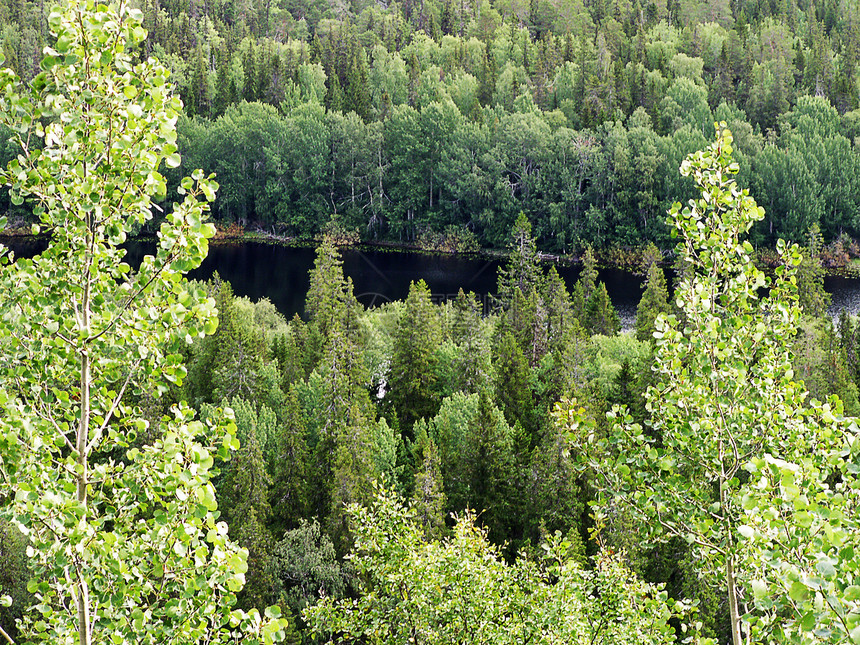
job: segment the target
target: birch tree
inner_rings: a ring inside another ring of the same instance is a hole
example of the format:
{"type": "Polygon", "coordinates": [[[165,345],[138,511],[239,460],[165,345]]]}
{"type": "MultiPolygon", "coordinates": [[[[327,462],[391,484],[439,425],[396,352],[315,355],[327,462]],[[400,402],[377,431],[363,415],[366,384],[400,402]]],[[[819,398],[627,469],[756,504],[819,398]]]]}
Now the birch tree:
{"type": "Polygon", "coordinates": [[[18,627],[26,641],[57,644],[130,643],[269,643],[281,639],[285,622],[230,610],[245,577],[247,552],[228,540],[226,523],[219,522],[212,478],[216,462],[238,446],[230,413],[216,415],[216,422],[201,424],[187,406],[179,405],[153,429],[132,403],[143,393],[158,393],[184,376],[177,345],[213,331],[217,323],[213,301],[184,281],[183,274],[201,263],[215,228],[203,218],[218,185],[199,171],[181,182],[182,201],[163,217],[155,250],[135,271],[124,261],[123,241],[152,217],[153,202],[165,196],[165,182],[158,168],[178,166],[175,124],[181,107],[168,82],[166,69],[151,60],[140,62],[133,52],[143,39],[142,14],[125,3],[99,5],[92,0],[73,0],[50,12],[49,26],[56,42],[45,50],[41,74],[25,86],[8,70],[0,71],[0,121],[13,131],[21,152],[0,174],[16,204],[28,199],[51,243],[39,257],[14,261],[4,254],[0,275],[0,499],[6,500],[1,512],[26,535],[33,578],[28,586],[36,602],[18,627]],[[148,445],[137,439],[145,434],[156,438],[148,445]]]}

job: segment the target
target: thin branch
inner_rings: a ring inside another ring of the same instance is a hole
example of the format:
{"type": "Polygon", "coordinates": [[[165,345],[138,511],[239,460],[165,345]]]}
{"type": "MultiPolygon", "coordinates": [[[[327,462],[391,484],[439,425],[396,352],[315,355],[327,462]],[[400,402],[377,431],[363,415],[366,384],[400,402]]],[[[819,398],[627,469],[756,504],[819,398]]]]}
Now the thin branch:
{"type": "Polygon", "coordinates": [[[96,442],[100,439],[113,416],[128,386],[135,371],[143,360],[142,357],[137,359],[130,369],[124,383],[114,398],[110,408],[105,416],[104,421],[94,434],[93,438],[86,447],[87,454],[91,451],[96,442]]]}
{"type": "Polygon", "coordinates": [[[15,641],[4,631],[1,625],[0,627],[0,636],[1,636],[11,645],[15,645],[15,641]]]}
{"type": "Polygon", "coordinates": [[[173,249],[165,260],[153,273],[148,280],[137,289],[135,293],[129,295],[125,303],[104,329],[97,334],[86,339],[86,343],[96,340],[109,331],[114,327],[121,317],[138,298],[156,279],[165,269],[178,255],[178,251],[174,252],[173,249]]]}
{"type": "MultiPolygon", "coordinates": [[[[70,441],[64,432],[54,418],[46,413],[40,411],[39,406],[34,406],[34,410],[37,415],[45,421],[51,424],[59,435],[63,438],[66,446],[75,454],[77,454],[77,449],[70,441]]],[[[35,400],[38,404],[38,399],[35,400]]]]}

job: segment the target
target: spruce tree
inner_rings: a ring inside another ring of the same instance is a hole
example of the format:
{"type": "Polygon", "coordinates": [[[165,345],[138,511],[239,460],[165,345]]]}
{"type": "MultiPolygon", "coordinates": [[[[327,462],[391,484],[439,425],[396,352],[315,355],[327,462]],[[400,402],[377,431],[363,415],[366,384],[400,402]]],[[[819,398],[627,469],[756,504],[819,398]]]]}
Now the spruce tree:
{"type": "Polygon", "coordinates": [[[656,262],[652,262],[648,269],[645,289],[637,307],[635,327],[637,340],[653,340],[654,322],[659,315],[668,315],[673,311],[669,301],[668,288],[663,270],[656,262]]]}
{"type": "Polygon", "coordinates": [[[244,609],[263,608],[272,600],[274,581],[269,572],[269,564],[274,543],[266,525],[272,513],[272,509],[269,503],[269,487],[271,482],[259,444],[256,427],[252,426],[247,430],[244,443],[229,465],[218,488],[224,510],[224,516],[230,529],[230,535],[242,546],[248,549],[248,565],[245,588],[238,596],[238,605],[244,609]]]}
{"type": "Polygon", "coordinates": [[[253,42],[254,41],[248,40],[248,48],[243,58],[243,76],[244,74],[242,97],[246,102],[255,102],[258,98],[258,83],[257,58],[253,42]]]}
{"type": "Polygon", "coordinates": [[[811,226],[808,232],[808,240],[807,245],[803,250],[803,258],[796,274],[799,302],[805,315],[813,317],[820,317],[825,315],[830,302],[830,296],[824,288],[824,270],[821,264],[820,254],[822,245],[822,239],[820,229],[817,223],[811,226]]]}
{"type": "Polygon", "coordinates": [[[530,371],[528,362],[514,336],[509,332],[505,332],[499,340],[495,354],[495,398],[508,422],[512,426],[518,422],[534,436],[536,432],[534,417],[534,407],[529,382],[530,371]]]}
{"type": "Polygon", "coordinates": [[[404,429],[410,428],[417,419],[423,417],[428,418],[435,415],[441,402],[436,387],[436,352],[442,340],[441,325],[438,310],[431,301],[429,288],[423,280],[416,283],[411,283],[409,293],[394,336],[389,382],[390,390],[388,396],[404,429]]]}
{"type": "Polygon", "coordinates": [[[526,296],[530,295],[533,291],[539,289],[542,281],[542,273],[539,263],[536,245],[532,235],[532,225],[522,211],[518,217],[511,231],[510,256],[504,266],[499,268],[498,277],[498,293],[502,302],[509,306],[512,302],[517,288],[526,296]]]}
{"type": "Polygon", "coordinates": [[[272,510],[272,525],[274,533],[278,535],[298,525],[300,519],[309,515],[309,500],[308,481],[311,467],[306,435],[307,431],[295,390],[291,390],[284,407],[279,413],[280,424],[275,438],[273,467],[271,472],[270,503],[272,510]]]}
{"type": "Polygon", "coordinates": [[[310,287],[306,298],[305,313],[310,323],[316,327],[325,342],[330,342],[330,335],[336,328],[354,339],[357,329],[356,317],[360,306],[354,297],[351,280],[344,277],[340,254],[332,239],[326,235],[318,248],[314,266],[310,274],[310,287]]]}
{"type": "Polygon", "coordinates": [[[586,247],[582,260],[582,268],[578,280],[574,286],[572,297],[572,305],[574,317],[579,320],[582,325],[586,327],[587,314],[586,310],[587,304],[596,290],[598,273],[597,269],[595,256],[591,247],[586,247]]]}
{"type": "Polygon", "coordinates": [[[465,294],[461,288],[452,306],[451,338],[460,351],[460,358],[458,363],[459,389],[467,393],[476,393],[486,383],[491,371],[490,352],[486,337],[482,329],[481,306],[474,293],[465,294]]]}
{"type": "Polygon", "coordinates": [[[604,283],[600,282],[586,305],[586,327],[590,333],[611,336],[617,334],[621,329],[621,323],[617,312],[611,302],[608,292],[604,283]]]}
{"type": "Polygon", "coordinates": [[[412,495],[412,504],[416,514],[416,518],[424,532],[425,537],[428,541],[432,539],[441,537],[445,527],[445,514],[446,500],[442,478],[440,460],[438,451],[424,424],[417,430],[414,448],[415,462],[417,466],[414,477],[414,487],[412,495]]]}
{"type": "Polygon", "coordinates": [[[567,339],[573,323],[573,315],[571,298],[563,279],[559,276],[555,266],[551,266],[543,282],[542,294],[546,316],[546,339],[548,352],[561,352],[567,344],[567,339]]]}
{"type": "Polygon", "coordinates": [[[231,84],[230,70],[231,56],[229,52],[224,52],[218,57],[215,96],[212,104],[211,117],[216,118],[224,114],[227,108],[235,102],[236,98],[234,91],[235,86],[231,84]]]}
{"type": "Polygon", "coordinates": [[[519,522],[512,511],[517,505],[512,493],[516,475],[514,471],[515,461],[513,451],[513,431],[501,413],[491,402],[489,392],[485,389],[479,394],[478,409],[471,423],[472,432],[470,453],[474,461],[471,485],[472,498],[470,502],[473,508],[479,512],[481,523],[487,527],[489,539],[500,544],[511,536],[511,527],[519,522]]]}
{"type": "Polygon", "coordinates": [[[353,41],[350,51],[346,79],[346,86],[344,90],[343,112],[353,111],[364,120],[368,120],[370,115],[371,101],[368,86],[368,73],[366,55],[362,46],[358,41],[353,41]]]}

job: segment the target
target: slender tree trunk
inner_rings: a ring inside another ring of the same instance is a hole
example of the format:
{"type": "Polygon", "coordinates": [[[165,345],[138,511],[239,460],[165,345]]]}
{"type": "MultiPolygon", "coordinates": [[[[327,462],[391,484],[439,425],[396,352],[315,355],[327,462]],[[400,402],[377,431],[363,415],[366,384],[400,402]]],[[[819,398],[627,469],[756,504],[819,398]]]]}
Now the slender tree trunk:
{"type": "MultiPolygon", "coordinates": [[[[76,487],[77,487],[77,498],[86,513],[87,500],[88,466],[87,462],[90,412],[90,357],[85,339],[81,354],[80,389],[80,418],[77,432],[76,445],[78,468],[76,487]]],[[[78,619],[79,645],[91,645],[90,615],[88,587],[83,571],[79,565],[77,572],[77,582],[75,591],[78,619]]],[[[81,324],[84,338],[89,337],[90,327],[90,277],[88,268],[84,277],[85,283],[81,307],[81,324]]]]}
{"type": "Polygon", "coordinates": [[[1,626],[0,628],[0,636],[1,636],[11,645],[15,645],[15,641],[5,632],[1,626]]]}
{"type": "MultiPolygon", "coordinates": [[[[738,604],[737,583],[734,569],[733,542],[732,530],[730,526],[726,526],[727,540],[728,545],[726,557],[726,580],[728,591],[732,639],[733,645],[742,645],[742,641],[740,629],[740,617],[738,604]]],[[[720,501],[723,512],[726,512],[727,506],[727,493],[725,488],[726,482],[724,478],[720,482],[720,501]]]]}

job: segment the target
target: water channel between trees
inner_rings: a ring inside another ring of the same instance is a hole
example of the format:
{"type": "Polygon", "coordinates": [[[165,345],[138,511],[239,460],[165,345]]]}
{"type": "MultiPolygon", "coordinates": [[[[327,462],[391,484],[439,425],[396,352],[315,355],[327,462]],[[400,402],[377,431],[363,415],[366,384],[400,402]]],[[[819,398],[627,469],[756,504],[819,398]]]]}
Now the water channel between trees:
{"type": "MultiPolygon", "coordinates": [[[[347,249],[343,253],[345,274],[352,279],[356,296],[365,306],[377,306],[389,301],[405,299],[411,281],[425,280],[437,302],[455,296],[460,288],[476,293],[483,301],[487,311],[492,305],[492,295],[496,290],[496,276],[501,260],[469,256],[396,251],[347,249]]],[[[255,241],[212,245],[207,258],[201,267],[190,274],[192,278],[206,280],[216,272],[232,284],[235,294],[256,300],[266,296],[287,318],[302,312],[315,256],[314,248],[278,246],[255,241]]],[[[601,269],[599,279],[604,281],[625,329],[632,326],[643,285],[643,278],[621,269],[601,269]]],[[[860,314],[860,278],[829,276],[825,278],[825,287],[832,296],[831,313],[836,316],[843,307],[853,314],[860,314]]],[[[45,248],[41,240],[12,239],[2,241],[20,256],[31,256],[45,248]]],[[[135,266],[144,254],[153,252],[152,244],[134,241],[129,246],[128,261],[135,266]]],[[[578,277],[579,267],[558,264],[557,269],[570,290],[578,277]]]]}

